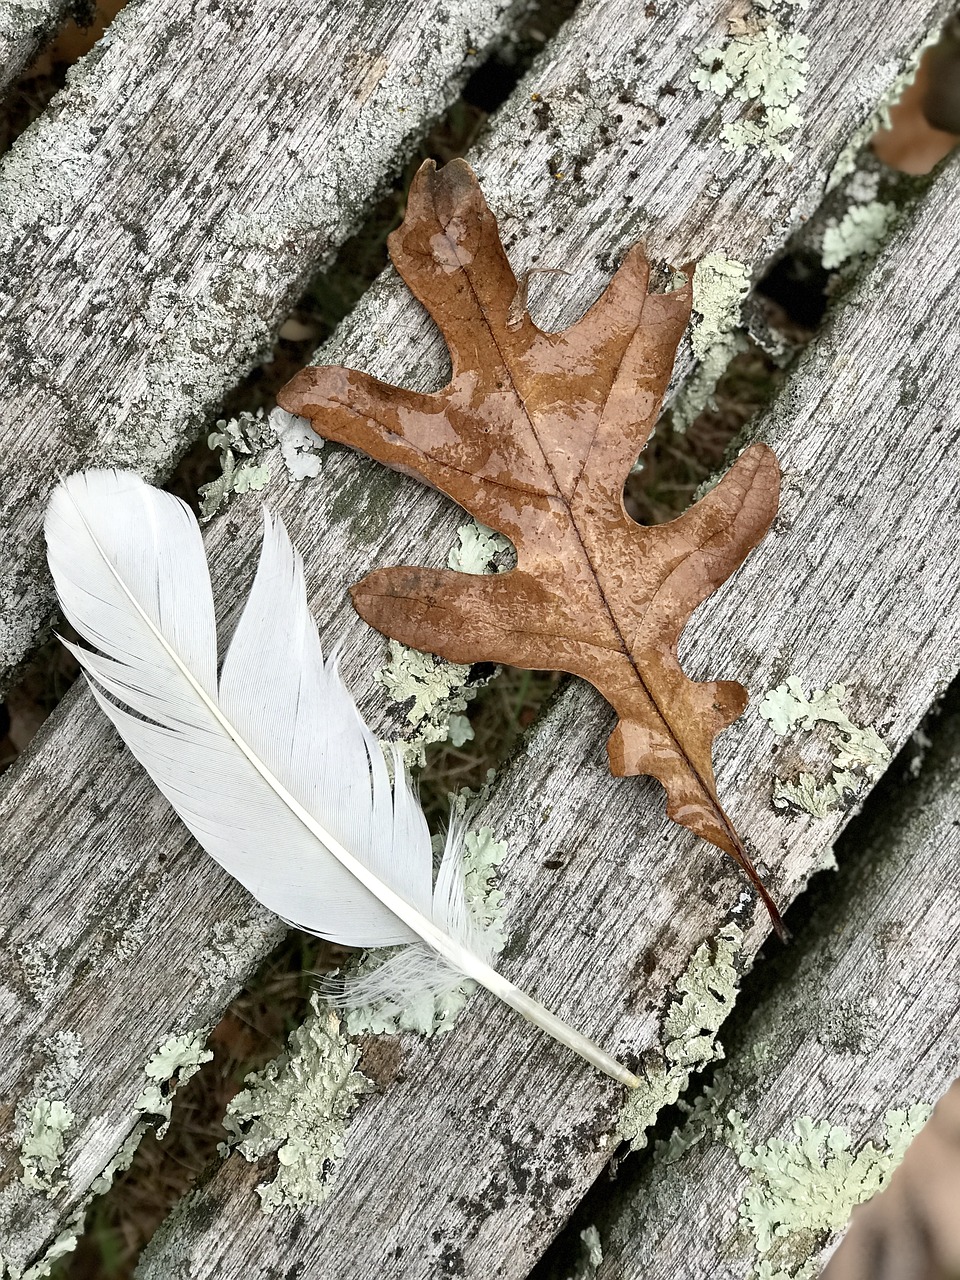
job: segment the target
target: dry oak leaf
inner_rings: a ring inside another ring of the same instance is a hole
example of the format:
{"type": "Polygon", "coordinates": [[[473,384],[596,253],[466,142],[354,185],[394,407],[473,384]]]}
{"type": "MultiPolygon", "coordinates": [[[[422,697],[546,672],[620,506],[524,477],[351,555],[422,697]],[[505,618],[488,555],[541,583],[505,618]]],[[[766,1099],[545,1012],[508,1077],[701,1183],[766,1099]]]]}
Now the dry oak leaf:
{"type": "Polygon", "coordinates": [[[480,577],[443,569],[399,567],[376,570],[351,589],[355,607],[366,621],[393,639],[459,663],[496,662],[528,669],[560,669],[588,679],[613,706],[620,718],[607,746],[614,775],[653,775],[666,788],[668,816],[728,853],[751,877],[779,928],[779,917],[717,795],[712,765],[713,737],[742,713],[747,691],[735,681],[693,682],[680,669],[676,648],[682,629],[697,606],[730,576],[764,535],[778,508],[779,468],[772,450],[758,443],[746,450],[711,492],[670,524],[644,528],[629,518],[623,504],[624,480],[655,423],[691,306],[691,282],[673,293],[647,294],[649,269],[641,246],[631,249],[603,295],[576,324],[560,333],[544,333],[512,305],[519,289],[473,171],[457,159],[439,170],[428,160],[412,182],[404,222],[389,238],[390,255],[398,273],[440,326],[450,350],[453,378],[436,394],[420,394],[342,367],[304,368],[281,391],[277,400],[287,411],[308,417],[320,435],[356,448],[443,491],[480,521],[510,538],[518,551],[515,570],[480,577]]]}

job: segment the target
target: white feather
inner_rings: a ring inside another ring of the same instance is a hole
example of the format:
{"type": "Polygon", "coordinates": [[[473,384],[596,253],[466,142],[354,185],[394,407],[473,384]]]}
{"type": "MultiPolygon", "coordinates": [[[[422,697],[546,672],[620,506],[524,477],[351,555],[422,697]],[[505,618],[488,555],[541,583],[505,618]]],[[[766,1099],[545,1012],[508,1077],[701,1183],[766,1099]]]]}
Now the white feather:
{"type": "Polygon", "coordinates": [[[93,694],[136,757],[206,851],[280,917],[313,934],[357,948],[406,944],[397,956],[341,993],[342,1004],[362,1003],[375,994],[405,1001],[421,991],[443,991],[467,974],[619,1081],[636,1086],[637,1078],[581,1034],[568,1027],[491,968],[491,947],[465,902],[461,833],[451,829],[434,888],[429,830],[399,757],[395,753],[393,786],[377,741],[357,710],[332,659],[324,660],[308,606],[301,562],[281,522],[264,511],[264,540],[255,580],[217,681],[217,642],[213,597],[199,527],[186,505],[123,471],[88,471],[61,482],[49,502],[45,525],[49,562],[64,613],[80,635],[101,653],[69,645],[86,672],[93,694]]]}

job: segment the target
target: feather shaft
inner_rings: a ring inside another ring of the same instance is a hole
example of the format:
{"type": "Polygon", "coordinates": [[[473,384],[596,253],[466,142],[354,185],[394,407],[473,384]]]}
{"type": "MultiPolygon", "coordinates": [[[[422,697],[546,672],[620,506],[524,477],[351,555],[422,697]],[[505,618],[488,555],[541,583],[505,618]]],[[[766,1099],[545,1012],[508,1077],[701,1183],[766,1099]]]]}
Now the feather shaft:
{"type": "MultiPolygon", "coordinates": [[[[538,1027],[617,1081],[632,1088],[640,1085],[637,1077],[603,1049],[508,980],[475,951],[440,926],[354,854],[302,804],[225,713],[215,697],[184,660],[125,579],[108,547],[102,543],[70,481],[62,482],[56,494],[64,492],[81,522],[82,528],[127,605],[212,720],[291,815],[354,880],[454,970],[473,979],[538,1027]]],[[[117,698],[122,697],[122,683],[108,673],[121,665],[113,656],[103,661],[71,644],[85,668],[95,696],[126,739],[123,720],[115,704],[97,687],[99,683],[117,698]]],[[[76,582],[67,582],[63,547],[58,543],[55,522],[49,516],[47,533],[52,568],[62,602],[68,586],[75,589],[76,582]],[[62,554],[55,564],[55,548],[62,554]]],[[[102,649],[110,647],[97,628],[78,626],[78,630],[102,649]]],[[[162,786],[147,762],[141,761],[170,799],[169,789],[162,786]]],[[[126,657],[131,640],[125,636],[126,649],[121,643],[114,646],[126,657]]],[[[138,485],[136,478],[114,473],[120,479],[138,485]]],[[[441,878],[451,876],[451,867],[441,868],[441,878]]],[[[171,801],[186,822],[187,816],[176,802],[171,801]]],[[[105,473],[92,473],[101,485],[105,473]]],[[[128,737],[128,745],[141,757],[128,737]]],[[[302,575],[296,580],[302,592],[302,575]]],[[[308,923],[298,926],[311,931],[308,923]]]]}

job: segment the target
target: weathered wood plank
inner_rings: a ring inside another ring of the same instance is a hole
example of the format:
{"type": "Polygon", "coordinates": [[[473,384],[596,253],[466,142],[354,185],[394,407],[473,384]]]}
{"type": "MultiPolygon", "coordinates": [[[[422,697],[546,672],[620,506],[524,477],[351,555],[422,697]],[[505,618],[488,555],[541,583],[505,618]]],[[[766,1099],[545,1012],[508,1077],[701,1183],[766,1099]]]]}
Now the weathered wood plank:
{"type": "MultiPolygon", "coordinates": [[[[208,1024],[275,935],[269,922],[189,843],[95,716],[89,700],[78,693],[67,700],[0,792],[0,810],[13,850],[4,939],[11,1062],[6,1084],[11,1099],[29,1098],[50,1036],[73,1029],[82,1039],[84,1069],[68,1090],[76,1121],[69,1133],[62,1170],[69,1184],[52,1202],[26,1196],[12,1181],[3,1194],[7,1231],[20,1236],[23,1257],[60,1223],[138,1117],[143,1064],[168,1033],[208,1024]],[[49,957],[46,988],[16,964],[49,957]]],[[[613,255],[645,228],[659,251],[678,262],[698,251],[725,248],[753,266],[816,198],[845,137],[869,109],[863,38],[822,4],[807,15],[822,50],[823,81],[812,80],[810,114],[792,171],[769,158],[728,156],[713,137],[692,145],[687,134],[713,109],[683,89],[693,50],[712,38],[719,14],[686,8],[640,22],[635,7],[586,6],[569,36],[520,92],[477,164],[492,203],[504,219],[522,267],[547,237],[560,260],[575,261],[586,243],[581,270],[551,298],[546,322],[559,322],[589,301],[608,270],[605,233],[613,255]],[[557,182],[547,164],[559,141],[541,128],[528,96],[534,85],[552,97],[574,156],[583,143],[583,177],[557,182]],[[657,85],[679,86],[656,146],[635,145],[657,85]],[[582,80],[584,49],[604,68],[596,113],[588,109],[582,80]],[[649,197],[653,209],[624,229],[621,209],[649,197]],[[652,51],[638,84],[637,41],[652,51]],[[606,148],[597,142],[612,127],[617,135],[606,148]]],[[[586,1003],[576,1017],[612,1044],[654,1044],[658,1019],[655,1007],[623,1020],[619,968],[649,945],[631,917],[639,892],[650,895],[652,919],[661,920],[664,991],[682,970],[717,912],[701,903],[675,932],[665,924],[679,900],[694,902],[711,854],[671,835],[662,845],[667,868],[651,869],[634,854],[624,883],[605,888],[605,867],[615,873],[644,823],[652,844],[662,838],[653,786],[607,779],[596,725],[604,714],[583,690],[562,702],[525,758],[510,773],[490,813],[515,850],[508,882],[513,920],[523,921],[534,885],[522,879],[524,855],[538,865],[545,847],[575,850],[574,832],[589,827],[592,840],[577,857],[585,910],[630,894],[625,917],[604,928],[592,955],[577,950],[578,918],[562,898],[569,867],[540,908],[540,922],[572,949],[555,971],[567,981],[578,964],[595,974],[611,931],[622,950],[603,960],[612,978],[596,992],[576,979],[586,1003]],[[540,830],[529,796],[557,792],[563,797],[540,830]],[[540,781],[550,759],[564,761],[550,783],[540,781]]],[[[345,637],[347,661],[368,709],[385,722],[368,666],[382,643],[359,625],[344,597],[344,586],[378,563],[443,558],[461,519],[442,499],[337,449],[324,450],[324,483],[296,490],[287,486],[276,454],[268,496],[306,552],[313,604],[328,636],[345,637]]],[[[369,324],[347,325],[333,349],[385,377],[431,384],[443,362],[416,309],[400,303],[389,279],[363,312],[369,324]]],[[[258,502],[246,499],[217,521],[208,535],[219,598],[231,617],[257,549],[258,502]]],[[[916,717],[945,665],[928,668],[925,684],[896,648],[876,654],[864,675],[863,710],[877,714],[869,691],[890,680],[894,738],[916,717]]],[[[890,73],[933,10],[924,5],[873,21],[890,73]]],[[[763,628],[749,647],[721,652],[715,669],[746,679],[756,694],[771,682],[763,628]]],[[[538,1069],[568,1080],[555,1096],[573,1117],[600,1106],[607,1127],[614,1106],[549,1056],[538,1069]]],[[[578,1193],[572,1182],[515,1250],[515,1266],[525,1266],[578,1193]]],[[[758,725],[750,721],[753,738],[729,735],[721,773],[730,795],[739,760],[755,762],[758,725]]],[[[493,1023],[478,1003],[463,1031],[477,1056],[493,1023]]],[[[544,942],[532,933],[526,958],[544,996],[557,994],[543,982],[544,942]]],[[[577,1180],[587,1176],[599,1154],[579,1152],[589,1123],[569,1147],[577,1180]]],[[[742,808],[749,834],[755,809],[769,822],[762,777],[742,808]]],[[[732,633],[741,623],[705,611],[697,634],[732,633]]],[[[812,437],[829,455],[842,445],[822,423],[812,437]]],[[[815,680],[818,672],[798,649],[795,669],[815,680]]],[[[736,894],[735,882],[721,870],[716,895],[736,894]]],[[[802,850],[790,876],[801,881],[811,855],[802,850]]],[[[511,1029],[510,1051],[517,1053],[524,1031],[511,1029]]],[[[732,612],[755,625],[737,597],[732,612]]],[[[833,833],[808,836],[817,851],[833,833]]],[[[19,1174],[14,1145],[6,1177],[19,1174]]],[[[937,453],[921,462],[933,472],[941,463],[937,453]]],[[[927,572],[939,569],[934,545],[927,572]]]]}
{"type": "Polygon", "coordinates": [[[0,167],[0,443],[5,473],[0,505],[0,688],[36,638],[52,603],[39,532],[44,501],[57,472],[87,465],[134,465],[151,478],[165,473],[227,390],[268,350],[293,296],[357,226],[366,207],[493,44],[507,32],[528,0],[439,0],[403,5],[347,0],[319,6],[291,0],[268,6],[203,0],[195,5],[143,0],[124,9],[43,117],[22,136],[0,167]]]}
{"type": "MultiPolygon", "coordinates": [[[[960,170],[952,169],[810,357],[758,433],[780,453],[788,480],[777,531],[695,619],[686,648],[690,670],[745,678],[755,698],[752,710],[722,739],[717,753],[721,786],[787,902],[823,860],[847,814],[842,805],[819,819],[775,812],[769,799],[777,778],[794,776],[810,748],[793,736],[784,751],[755,708],[761,695],[792,673],[809,688],[846,680],[859,720],[876,725],[895,748],[960,664],[960,591],[951,572],[956,540],[942,519],[959,487],[957,385],[943,360],[950,334],[931,320],[957,279],[955,230],[944,223],[960,189],[960,170]]],[[[346,1150],[325,1206],[264,1216],[253,1190],[273,1175],[232,1158],[181,1210],[148,1252],[141,1276],[239,1276],[251,1267],[316,1270],[332,1278],[399,1267],[403,1277],[523,1276],[608,1158],[619,1126],[617,1090],[552,1051],[537,1035],[481,995],[451,1033],[437,1041],[401,1041],[377,1094],[363,1101],[345,1136],[346,1150]]],[[[680,1088],[689,1065],[712,1058],[711,1034],[732,1000],[736,969],[749,961],[765,931],[731,869],[658,818],[660,800],[653,785],[613,780],[606,772],[598,700],[575,684],[542,723],[477,820],[493,824],[511,845],[504,881],[509,904],[508,972],[616,1050],[638,1054],[649,1079],[640,1125],[680,1088]],[[714,953],[697,950],[712,936],[714,953]]]]}
{"type": "Polygon", "coordinates": [[[960,966],[960,933],[953,891],[960,848],[960,715],[955,697],[953,711],[938,724],[919,779],[888,791],[860,840],[845,839],[839,875],[811,890],[817,905],[791,950],[775,967],[777,983],[727,1045],[728,1058],[687,1122],[649,1156],[622,1166],[619,1183],[609,1194],[619,1211],[597,1221],[604,1259],[596,1280],[674,1280],[680,1259],[688,1280],[739,1280],[765,1261],[776,1275],[816,1275],[856,1199],[874,1187],[873,1175],[896,1159],[885,1133],[885,1113],[933,1104],[957,1076],[960,1022],[954,977],[960,966]],[[822,1134],[833,1126],[855,1154],[871,1141],[881,1154],[875,1160],[869,1151],[851,1168],[842,1150],[827,1150],[822,1134]],[[814,1141],[801,1145],[795,1126],[813,1124],[814,1141]],[[793,1172],[794,1188],[782,1175],[793,1172]]]}
{"type": "Polygon", "coordinates": [[[0,93],[4,92],[33,58],[43,42],[66,17],[70,9],[69,0],[4,0],[0,5],[0,93]]]}

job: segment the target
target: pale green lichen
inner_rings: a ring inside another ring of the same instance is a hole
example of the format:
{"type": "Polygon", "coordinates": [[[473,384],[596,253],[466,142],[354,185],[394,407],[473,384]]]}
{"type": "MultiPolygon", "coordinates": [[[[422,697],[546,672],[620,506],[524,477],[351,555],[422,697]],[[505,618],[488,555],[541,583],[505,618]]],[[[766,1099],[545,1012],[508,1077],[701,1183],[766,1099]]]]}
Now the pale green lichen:
{"type": "Polygon", "coordinates": [[[253,463],[238,463],[238,457],[250,458],[262,451],[271,443],[273,436],[271,425],[261,409],[255,413],[243,412],[235,419],[220,419],[206,440],[211,450],[220,450],[221,475],[215,480],[201,486],[199,490],[201,517],[210,519],[224,504],[231,493],[263,488],[269,476],[269,471],[253,463]]]}
{"type": "Polygon", "coordinates": [[[81,1069],[82,1046],[78,1036],[70,1030],[61,1030],[43,1041],[41,1049],[44,1061],[29,1093],[17,1107],[14,1129],[20,1144],[20,1156],[23,1172],[20,1180],[24,1186],[52,1194],[63,1184],[54,1182],[65,1147],[65,1136],[74,1121],[74,1113],[65,1101],[71,1087],[79,1076],[81,1069]]]}
{"type": "Polygon", "coordinates": [[[407,704],[406,719],[412,730],[411,734],[397,743],[407,764],[423,766],[426,760],[425,749],[431,743],[448,741],[451,717],[462,715],[476,690],[468,685],[470,666],[449,662],[433,654],[417,651],[394,640],[388,640],[389,659],[377,676],[393,702],[407,704]]]}
{"type": "Polygon", "coordinates": [[[915,1104],[905,1111],[889,1111],[884,1118],[885,1137],[880,1144],[867,1143],[855,1153],[850,1132],[839,1126],[804,1116],[793,1123],[794,1139],[773,1138],[755,1147],[748,1138],[745,1121],[737,1111],[728,1113],[723,1137],[751,1178],[741,1202],[739,1217],[756,1253],[753,1280],[812,1280],[819,1270],[816,1254],[831,1235],[846,1226],[853,1208],[879,1192],[902,1159],[908,1145],[930,1115],[930,1106],[915,1104]]]}
{"type": "Polygon", "coordinates": [[[158,1138],[163,1138],[169,1126],[174,1092],[196,1074],[202,1065],[213,1058],[212,1052],[204,1047],[208,1034],[206,1028],[168,1037],[160,1044],[156,1053],[149,1059],[144,1068],[144,1074],[148,1082],[133,1105],[141,1112],[163,1118],[157,1131],[158,1138]]]}
{"type": "Polygon", "coordinates": [[[456,544],[449,553],[447,559],[448,567],[456,571],[477,575],[501,572],[515,563],[515,552],[509,539],[475,520],[458,527],[456,544]]]}
{"type": "MultiPolygon", "coordinates": [[[[470,666],[447,661],[435,655],[412,649],[391,639],[388,643],[389,658],[378,677],[394,703],[407,704],[406,719],[412,731],[397,743],[407,764],[422,767],[426,761],[426,747],[433,743],[451,741],[454,746],[461,746],[472,738],[473,732],[464,711],[485,681],[470,681],[470,666]]],[[[473,574],[487,574],[505,571],[515,563],[515,552],[508,539],[474,520],[458,528],[457,542],[448,554],[448,567],[458,571],[473,574]]]]}
{"type": "Polygon", "coordinates": [[[22,1169],[21,1181],[25,1187],[44,1191],[51,1196],[65,1183],[55,1181],[65,1148],[65,1136],[75,1120],[73,1111],[62,1100],[41,1098],[35,1102],[30,1113],[27,1130],[20,1147],[20,1158],[22,1169]]]}
{"type": "Polygon", "coordinates": [[[319,476],[320,460],[318,453],[324,442],[311,428],[308,421],[276,407],[265,417],[262,407],[254,413],[242,412],[236,419],[218,419],[215,430],[208,435],[207,443],[211,450],[220,450],[221,476],[200,488],[200,508],[203,519],[210,519],[223,505],[231,494],[263,490],[271,476],[269,464],[252,461],[240,462],[238,458],[252,459],[277,442],[291,483],[319,476]]]}
{"type": "Polygon", "coordinates": [[[691,1103],[680,1098],[676,1106],[686,1115],[686,1119],[672,1130],[666,1139],[660,1140],[655,1144],[655,1155],[657,1160],[669,1165],[677,1162],[690,1150],[706,1139],[720,1140],[723,1132],[722,1115],[731,1090],[731,1081],[727,1073],[721,1068],[716,1071],[711,1082],[703,1085],[691,1103]]]}
{"type": "Polygon", "coordinates": [[[458,749],[474,738],[474,731],[470,721],[464,714],[452,714],[448,723],[448,735],[447,739],[453,747],[458,749]]]}
{"type": "Polygon", "coordinates": [[[580,1245],[578,1249],[574,1271],[568,1276],[567,1280],[594,1280],[603,1261],[603,1251],[599,1232],[596,1226],[590,1225],[579,1232],[580,1245]]]}
{"type": "Polygon", "coordinates": [[[772,14],[758,15],[723,45],[704,48],[696,54],[700,65],[691,73],[691,79],[700,91],[753,104],[748,118],[724,125],[722,135],[725,145],[732,150],[755,148],[788,162],[793,156],[785,138],[804,122],[795,101],[806,88],[808,38],[802,34],[786,32],[772,14]]]}
{"type": "Polygon", "coordinates": [[[699,366],[675,398],[671,407],[673,428],[679,431],[685,430],[710,402],[718,381],[733,357],[746,343],[738,328],[742,304],[750,289],[750,271],[744,263],[718,254],[709,254],[698,263],[693,277],[692,308],[698,317],[691,330],[691,347],[699,366]]]}
{"type": "Polygon", "coordinates": [[[264,1211],[269,1213],[281,1205],[297,1208],[322,1203],[328,1194],[334,1165],[343,1156],[346,1125],[361,1097],[373,1088],[372,1082],[355,1069],[361,1050],[342,1035],[338,1017],[312,997],[313,1014],[291,1034],[286,1052],[246,1079],[246,1088],[229,1103],[223,1124],[229,1136],[220,1153],[235,1149],[251,1164],[274,1151],[280,1164],[274,1180],[256,1188],[264,1211]]]}
{"type": "Polygon", "coordinates": [[[142,1137],[150,1126],[140,1122],[128,1135],[113,1158],[93,1180],[87,1193],[65,1221],[57,1235],[37,1261],[25,1270],[10,1259],[0,1256],[0,1280],[41,1280],[49,1275],[55,1262],[76,1250],[84,1228],[87,1211],[94,1200],[108,1191],[118,1174],[129,1168],[142,1137]]]}
{"type": "Polygon", "coordinates": [[[239,494],[261,490],[266,486],[271,474],[268,465],[243,465],[235,470],[233,477],[233,490],[239,494]]]}
{"type": "Polygon", "coordinates": [[[829,777],[819,780],[811,773],[804,771],[794,780],[779,780],[774,787],[771,798],[776,807],[794,807],[819,818],[826,817],[843,803],[845,793],[856,794],[864,779],[877,780],[890,758],[890,751],[872,726],[858,726],[850,718],[843,705],[848,690],[840,683],[825,690],[814,690],[808,699],[798,678],[790,676],[784,684],[769,692],[759,705],[759,711],[778,735],[783,736],[798,728],[811,732],[819,724],[832,726],[826,740],[833,755],[833,767],[829,777]]]}
{"type": "Polygon", "coordinates": [[[55,1262],[74,1251],[79,1241],[78,1228],[74,1221],[74,1215],[71,1215],[70,1222],[61,1230],[36,1263],[24,1269],[11,1259],[0,1254],[0,1280],[42,1280],[49,1276],[55,1262]]]}
{"type": "Polygon", "coordinates": [[[838,268],[850,260],[874,256],[886,238],[898,212],[897,205],[873,201],[865,204],[853,204],[839,221],[831,220],[824,231],[822,249],[822,265],[829,270],[838,268]]]}
{"type": "Polygon", "coordinates": [[[622,1138],[636,1146],[662,1108],[675,1103],[692,1073],[723,1056],[723,1049],[716,1037],[722,1023],[734,1005],[740,985],[736,961],[742,947],[743,931],[733,923],[723,928],[713,940],[700,945],[677,983],[676,994],[663,1021],[660,1038],[660,1062],[644,1067],[645,1084],[630,1093],[619,1119],[618,1132],[622,1138]]]}
{"type": "MultiPolygon", "coordinates": [[[[345,1015],[345,1027],[351,1035],[393,1033],[407,1031],[429,1036],[449,1032],[475,986],[471,980],[465,980],[443,994],[424,993],[404,1007],[385,999],[373,1005],[348,1010],[345,1015]]],[[[488,938],[495,952],[503,946],[503,894],[496,886],[498,870],[507,852],[506,844],[497,840],[491,827],[465,833],[463,862],[467,902],[478,925],[488,938]]],[[[358,974],[368,973],[395,953],[391,947],[368,952],[357,969],[358,974]]]]}

